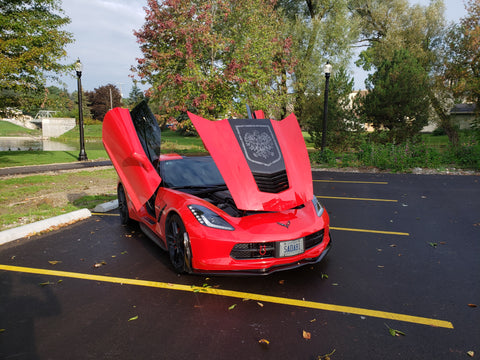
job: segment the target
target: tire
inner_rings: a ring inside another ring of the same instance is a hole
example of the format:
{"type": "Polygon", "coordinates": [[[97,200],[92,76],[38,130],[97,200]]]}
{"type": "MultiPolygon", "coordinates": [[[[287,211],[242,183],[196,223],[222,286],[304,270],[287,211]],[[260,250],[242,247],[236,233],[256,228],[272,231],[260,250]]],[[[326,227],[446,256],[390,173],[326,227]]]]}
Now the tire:
{"type": "Polygon", "coordinates": [[[131,223],[131,220],[129,216],[128,204],[127,203],[126,194],[124,188],[122,184],[119,184],[117,190],[117,195],[119,207],[120,216],[120,220],[122,225],[127,225],[131,223]]]}
{"type": "Polygon", "coordinates": [[[165,226],[165,231],[169,255],[172,266],[177,273],[191,273],[192,270],[191,265],[191,249],[189,239],[184,225],[179,215],[173,214],[168,219],[165,226]]]}

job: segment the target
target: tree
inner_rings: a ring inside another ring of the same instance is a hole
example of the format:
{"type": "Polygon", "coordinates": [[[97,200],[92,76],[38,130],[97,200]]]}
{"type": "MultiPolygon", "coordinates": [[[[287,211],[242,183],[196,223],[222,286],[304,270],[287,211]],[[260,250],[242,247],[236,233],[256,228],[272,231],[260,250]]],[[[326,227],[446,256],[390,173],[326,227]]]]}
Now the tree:
{"type": "MultiPolygon", "coordinates": [[[[349,96],[353,91],[353,80],[348,74],[345,68],[339,68],[332,77],[330,81],[328,105],[326,142],[328,147],[339,151],[344,151],[355,147],[356,143],[360,140],[358,133],[363,128],[359,122],[358,116],[355,114],[352,102],[349,96]]],[[[324,93],[319,94],[307,94],[305,97],[306,102],[302,106],[306,116],[303,120],[310,135],[316,149],[321,149],[321,144],[323,127],[324,97],[324,93]]]]}
{"type": "Polygon", "coordinates": [[[103,121],[105,115],[110,109],[121,106],[122,100],[120,91],[115,85],[110,84],[102,86],[86,93],[87,98],[89,103],[89,106],[93,119],[103,121]]]}
{"type": "Polygon", "coordinates": [[[291,86],[295,94],[294,106],[297,114],[302,121],[315,115],[307,112],[313,110],[311,106],[304,107],[309,103],[310,99],[323,91],[325,78],[322,69],[327,60],[333,64],[335,69],[347,68],[352,55],[352,46],[356,41],[358,29],[357,20],[353,17],[348,5],[349,1],[345,0],[279,0],[277,6],[279,13],[284,17],[286,35],[292,38],[292,52],[297,61],[294,66],[291,86]]]}
{"type": "Polygon", "coordinates": [[[369,91],[362,101],[362,111],[367,122],[372,123],[376,130],[384,128],[388,130],[387,137],[392,143],[401,143],[414,137],[428,122],[429,111],[428,104],[429,87],[428,74],[417,59],[407,50],[402,49],[395,51],[392,59],[383,61],[379,66],[377,72],[369,76],[367,87],[369,91]]]}
{"type": "Polygon", "coordinates": [[[138,86],[136,79],[129,94],[128,102],[132,107],[136,105],[142,101],[144,99],[145,99],[144,93],[142,92],[138,86]]]}
{"type": "Polygon", "coordinates": [[[460,24],[456,24],[451,27],[447,37],[447,61],[445,65],[445,79],[447,79],[456,98],[460,98],[466,101],[473,102],[480,106],[480,4],[480,0],[467,0],[466,7],[468,15],[460,20],[460,24]]]}
{"type": "Polygon", "coordinates": [[[357,14],[361,30],[358,43],[367,47],[360,54],[357,64],[367,71],[373,70],[387,59],[392,59],[394,53],[399,49],[406,49],[413,54],[426,70],[430,70],[437,57],[438,46],[441,41],[445,29],[444,10],[443,0],[432,0],[428,6],[415,5],[410,6],[408,0],[352,0],[351,4],[353,12],[357,14]]]}
{"type": "Polygon", "coordinates": [[[60,29],[65,25],[69,23],[70,19],[64,16],[60,0],[10,0],[0,2],[0,89],[10,89],[16,91],[27,89],[42,92],[47,78],[57,79],[57,74],[66,71],[70,66],[61,64],[60,60],[66,56],[65,46],[73,41],[72,34],[60,29]]]}
{"type": "Polygon", "coordinates": [[[143,54],[134,70],[143,82],[148,82],[152,86],[147,92],[151,104],[158,104],[155,110],[162,118],[177,117],[188,110],[193,111],[210,118],[229,116],[245,113],[245,103],[249,103],[254,108],[270,110],[275,106],[279,109],[286,108],[287,96],[285,89],[285,72],[289,71],[294,60],[290,55],[291,42],[283,36],[280,22],[271,2],[264,0],[241,0],[232,2],[225,0],[194,1],[165,0],[160,4],[155,0],[149,0],[146,10],[146,21],[141,30],[135,32],[143,54]]]}

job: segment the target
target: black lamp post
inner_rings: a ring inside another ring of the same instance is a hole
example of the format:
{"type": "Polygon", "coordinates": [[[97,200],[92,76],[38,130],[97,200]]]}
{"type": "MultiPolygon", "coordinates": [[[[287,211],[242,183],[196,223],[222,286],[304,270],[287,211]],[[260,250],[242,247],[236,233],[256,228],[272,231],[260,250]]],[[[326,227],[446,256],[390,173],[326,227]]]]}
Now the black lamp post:
{"type": "Polygon", "coordinates": [[[324,101],[323,123],[321,151],[323,153],[325,146],[326,141],[327,123],[328,100],[329,82],[330,76],[332,69],[332,65],[331,65],[328,60],[324,67],[324,71],[326,80],[325,84],[324,101]]]}
{"type": "Polygon", "coordinates": [[[78,94],[79,117],[80,142],[80,152],[78,158],[79,161],[83,161],[88,160],[87,155],[85,151],[84,134],[83,117],[82,94],[81,78],[83,66],[79,59],[75,62],[75,68],[77,76],[78,94]]]}

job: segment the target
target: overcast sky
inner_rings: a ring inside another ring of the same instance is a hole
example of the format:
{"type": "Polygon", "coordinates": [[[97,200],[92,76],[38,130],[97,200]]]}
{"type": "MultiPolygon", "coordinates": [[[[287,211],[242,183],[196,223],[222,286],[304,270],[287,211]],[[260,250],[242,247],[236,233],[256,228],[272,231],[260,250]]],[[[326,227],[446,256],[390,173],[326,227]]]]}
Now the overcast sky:
{"type": "MultiPolygon", "coordinates": [[[[74,62],[78,57],[83,64],[82,85],[84,89],[89,91],[108,84],[114,84],[122,91],[124,98],[128,96],[134,81],[128,76],[133,74],[129,69],[136,64],[135,58],[141,57],[141,52],[132,31],[141,29],[144,22],[145,13],[143,9],[146,4],[146,0],[62,0],[62,7],[71,22],[65,29],[72,33],[75,41],[67,47],[68,58],[66,62],[74,62]]],[[[457,21],[466,14],[462,0],[444,0],[446,5],[446,20],[451,21],[457,21]]],[[[358,69],[354,69],[355,89],[360,89],[364,88],[365,73],[358,69]]],[[[66,84],[69,91],[75,91],[77,86],[75,73],[73,72],[72,77],[64,77],[63,80],[66,84]]],[[[409,0],[412,4],[416,3],[427,6],[429,0],[409,0]]],[[[143,85],[141,89],[147,89],[143,85]]]]}

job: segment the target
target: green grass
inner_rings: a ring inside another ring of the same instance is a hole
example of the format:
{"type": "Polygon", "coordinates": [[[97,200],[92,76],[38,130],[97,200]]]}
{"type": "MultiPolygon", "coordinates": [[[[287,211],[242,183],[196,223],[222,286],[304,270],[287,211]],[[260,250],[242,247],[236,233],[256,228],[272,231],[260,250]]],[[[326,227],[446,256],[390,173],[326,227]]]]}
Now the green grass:
{"type": "Polygon", "coordinates": [[[92,171],[85,171],[62,173],[53,175],[43,174],[12,178],[0,179],[0,231],[12,226],[16,226],[59,215],[83,208],[92,209],[98,204],[116,199],[116,192],[117,174],[113,168],[107,169],[96,169],[92,171]]]}
{"type": "MultiPolygon", "coordinates": [[[[101,141],[102,135],[102,124],[96,124],[92,125],[84,125],[84,136],[86,140],[96,140],[101,141]]],[[[76,127],[63,134],[54,140],[60,141],[77,140],[79,139],[79,126],[74,126],[76,127]]]]}
{"type": "Polygon", "coordinates": [[[6,137],[21,136],[41,136],[41,130],[33,130],[24,128],[6,121],[0,120],[0,136],[6,137]]]}
{"type": "Polygon", "coordinates": [[[109,202],[117,199],[117,195],[115,194],[105,194],[101,195],[87,195],[73,201],[72,204],[76,207],[80,209],[83,208],[93,209],[97,205],[103,203],[109,202]]]}
{"type": "MultiPolygon", "coordinates": [[[[0,168],[19,166],[40,165],[47,164],[62,163],[77,162],[78,160],[79,150],[73,151],[4,151],[0,152],[0,168]]],[[[86,151],[89,160],[108,160],[108,156],[105,150],[88,150],[88,147],[86,151]]]]}

